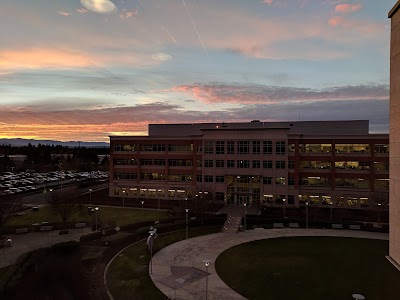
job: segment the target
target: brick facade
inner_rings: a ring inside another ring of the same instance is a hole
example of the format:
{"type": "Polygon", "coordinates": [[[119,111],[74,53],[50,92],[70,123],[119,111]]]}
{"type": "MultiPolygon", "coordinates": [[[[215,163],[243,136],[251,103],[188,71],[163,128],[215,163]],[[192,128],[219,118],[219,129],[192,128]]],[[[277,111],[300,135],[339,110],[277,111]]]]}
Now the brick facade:
{"type": "Polygon", "coordinates": [[[390,57],[390,201],[389,224],[390,222],[389,237],[390,241],[389,246],[389,257],[398,265],[400,265],[400,179],[400,10],[399,12],[400,3],[398,2],[389,13],[389,18],[391,18],[391,34],[390,57]]]}

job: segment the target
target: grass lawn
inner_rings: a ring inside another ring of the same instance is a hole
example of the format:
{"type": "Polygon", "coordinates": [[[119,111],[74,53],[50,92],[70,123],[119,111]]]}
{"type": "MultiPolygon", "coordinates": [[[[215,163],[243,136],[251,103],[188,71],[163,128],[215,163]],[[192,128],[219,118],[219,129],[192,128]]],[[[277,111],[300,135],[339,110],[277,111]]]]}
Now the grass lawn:
{"type": "MultiPolygon", "coordinates": [[[[165,300],[166,296],[157,289],[150,278],[148,272],[148,266],[150,259],[150,255],[147,249],[144,241],[133,245],[124,250],[121,255],[114,259],[107,272],[107,284],[110,291],[115,300],[135,299],[136,300],[148,299],[155,300],[165,300]]],[[[158,236],[154,244],[154,253],[167,246],[181,240],[185,239],[185,230],[180,231],[158,236]]],[[[217,227],[209,227],[190,229],[189,233],[191,237],[218,232],[220,232],[221,228],[220,226],[217,227]]]]}
{"type": "MultiPolygon", "coordinates": [[[[123,225],[130,224],[142,221],[150,221],[163,219],[168,217],[167,212],[165,211],[147,210],[143,209],[143,219],[142,217],[142,209],[137,209],[114,207],[100,207],[98,214],[98,219],[109,224],[113,223],[120,226],[123,225]]],[[[52,211],[47,205],[43,207],[40,207],[38,211],[29,211],[24,215],[15,217],[9,220],[6,224],[6,226],[21,225],[21,226],[34,224],[35,223],[40,223],[46,221],[50,223],[55,223],[63,221],[60,216],[52,211]]],[[[71,216],[68,222],[92,222],[94,215],[90,216],[87,211],[87,207],[85,205],[82,209],[71,216]]]]}
{"type": "Polygon", "coordinates": [[[1,280],[5,274],[6,274],[8,270],[11,266],[5,266],[7,267],[0,268],[0,282],[1,280]]]}
{"type": "Polygon", "coordinates": [[[323,237],[291,237],[261,240],[236,246],[222,253],[216,261],[216,269],[218,274],[228,285],[248,299],[273,300],[285,300],[294,299],[299,300],[322,299],[327,300],[352,299],[352,294],[359,293],[365,296],[367,300],[381,300],[398,299],[400,292],[400,273],[385,257],[388,252],[388,241],[347,238],[323,237]]]}

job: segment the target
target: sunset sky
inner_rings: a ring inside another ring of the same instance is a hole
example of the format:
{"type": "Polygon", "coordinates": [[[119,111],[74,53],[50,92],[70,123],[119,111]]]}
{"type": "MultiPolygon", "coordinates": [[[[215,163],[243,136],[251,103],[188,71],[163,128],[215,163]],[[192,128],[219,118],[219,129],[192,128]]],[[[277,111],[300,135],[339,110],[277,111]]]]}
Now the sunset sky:
{"type": "Polygon", "coordinates": [[[130,0],[53,0],[0,0],[0,138],[23,138],[92,141],[109,141],[108,135],[147,135],[147,123],[175,123],[247,121],[258,119],[264,121],[369,119],[371,132],[388,132],[390,20],[386,17],[396,0],[130,0]]]}

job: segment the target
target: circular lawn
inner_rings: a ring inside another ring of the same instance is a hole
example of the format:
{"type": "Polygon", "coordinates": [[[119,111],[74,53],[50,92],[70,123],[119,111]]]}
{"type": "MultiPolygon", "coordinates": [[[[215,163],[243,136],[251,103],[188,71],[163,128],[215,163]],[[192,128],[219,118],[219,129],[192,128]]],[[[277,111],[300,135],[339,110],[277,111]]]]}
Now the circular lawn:
{"type": "Polygon", "coordinates": [[[319,237],[289,237],[261,240],[242,244],[231,248],[224,252],[217,258],[216,265],[217,273],[225,283],[242,295],[249,299],[272,300],[299,300],[322,299],[326,300],[353,299],[352,294],[363,294],[367,300],[399,299],[400,291],[400,273],[385,257],[388,253],[388,241],[353,238],[319,237]]]}

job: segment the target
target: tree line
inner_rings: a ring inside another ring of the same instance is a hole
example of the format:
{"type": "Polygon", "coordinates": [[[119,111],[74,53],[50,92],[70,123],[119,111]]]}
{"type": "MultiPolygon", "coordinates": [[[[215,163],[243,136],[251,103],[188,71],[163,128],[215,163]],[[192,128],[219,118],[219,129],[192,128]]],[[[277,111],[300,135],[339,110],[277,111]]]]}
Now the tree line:
{"type": "Polygon", "coordinates": [[[94,171],[97,170],[107,171],[109,162],[107,156],[99,165],[99,160],[97,155],[105,155],[109,154],[109,148],[68,147],[59,145],[46,145],[38,144],[38,146],[32,145],[29,142],[28,146],[22,146],[0,145],[0,173],[11,171],[17,172],[32,169],[38,172],[47,172],[59,170],[94,171]],[[17,163],[9,158],[10,155],[25,155],[28,157],[21,163],[17,163]]]}

